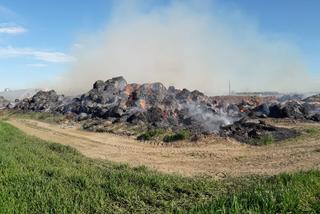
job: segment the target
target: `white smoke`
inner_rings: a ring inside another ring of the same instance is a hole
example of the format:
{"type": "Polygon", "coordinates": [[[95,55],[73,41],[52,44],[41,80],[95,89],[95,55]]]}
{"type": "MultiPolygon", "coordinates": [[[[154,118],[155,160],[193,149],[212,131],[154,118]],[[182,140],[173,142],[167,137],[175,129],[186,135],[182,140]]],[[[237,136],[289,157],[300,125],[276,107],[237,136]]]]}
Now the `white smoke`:
{"type": "Polygon", "coordinates": [[[184,107],[189,110],[187,116],[192,118],[192,120],[196,121],[203,129],[211,133],[218,133],[220,129],[221,126],[224,126],[232,124],[236,121],[240,119],[240,117],[238,116],[232,116],[227,114],[227,112],[226,112],[221,109],[214,113],[208,109],[202,108],[205,106],[198,104],[200,103],[193,102],[189,102],[184,105],[184,107]]]}
{"type": "Polygon", "coordinates": [[[179,88],[198,89],[210,94],[226,93],[228,89],[228,83],[230,79],[232,89],[240,91],[244,90],[257,91],[265,90],[270,91],[303,91],[315,89],[315,84],[311,79],[297,47],[292,43],[288,42],[273,35],[261,33],[258,26],[243,15],[237,10],[226,10],[206,1],[174,1],[169,5],[141,10],[141,4],[133,3],[129,4],[130,1],[122,1],[114,7],[111,19],[102,33],[97,33],[79,41],[75,53],[77,60],[68,71],[59,77],[58,84],[52,86],[66,93],[77,93],[85,91],[91,87],[92,83],[98,79],[106,80],[112,77],[122,75],[130,82],[145,82],[160,81],[167,85],[174,85],[179,88]]]}

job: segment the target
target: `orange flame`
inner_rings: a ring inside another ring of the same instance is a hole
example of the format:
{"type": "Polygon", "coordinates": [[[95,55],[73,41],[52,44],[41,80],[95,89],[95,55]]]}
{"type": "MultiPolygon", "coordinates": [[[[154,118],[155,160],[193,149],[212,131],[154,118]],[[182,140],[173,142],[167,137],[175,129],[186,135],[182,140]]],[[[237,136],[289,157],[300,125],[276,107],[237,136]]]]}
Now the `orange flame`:
{"type": "Polygon", "coordinates": [[[139,102],[139,104],[140,108],[141,108],[145,110],[146,108],[146,103],[144,99],[140,99],[139,102]]]}
{"type": "Polygon", "coordinates": [[[130,96],[132,93],[134,89],[133,88],[131,85],[127,85],[125,89],[125,94],[128,96],[130,96]]]}

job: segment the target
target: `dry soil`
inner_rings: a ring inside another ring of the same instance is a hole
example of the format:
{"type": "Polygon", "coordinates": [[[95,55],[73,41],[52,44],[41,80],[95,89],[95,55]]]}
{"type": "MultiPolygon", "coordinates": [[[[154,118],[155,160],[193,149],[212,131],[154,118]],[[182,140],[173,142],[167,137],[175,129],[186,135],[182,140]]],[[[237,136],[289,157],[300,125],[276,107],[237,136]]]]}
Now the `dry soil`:
{"type": "Polygon", "coordinates": [[[32,120],[12,118],[7,121],[26,133],[49,141],[71,146],[75,148],[83,154],[91,158],[108,160],[121,163],[126,163],[132,166],[144,165],[163,172],[181,174],[186,176],[203,175],[223,178],[227,176],[239,176],[255,174],[262,175],[271,175],[283,172],[289,172],[301,170],[316,169],[320,169],[320,124],[310,123],[290,123],[284,122],[280,125],[287,127],[289,126],[297,129],[302,130],[303,135],[295,139],[278,144],[274,144],[263,146],[252,146],[239,143],[231,139],[225,139],[218,137],[206,138],[203,142],[195,143],[181,142],[177,144],[166,145],[164,144],[158,145],[154,143],[137,141],[133,138],[106,133],[93,133],[80,130],[79,127],[67,127],[62,125],[52,124],[32,120]],[[318,131],[312,134],[303,131],[313,127],[318,131]]]}

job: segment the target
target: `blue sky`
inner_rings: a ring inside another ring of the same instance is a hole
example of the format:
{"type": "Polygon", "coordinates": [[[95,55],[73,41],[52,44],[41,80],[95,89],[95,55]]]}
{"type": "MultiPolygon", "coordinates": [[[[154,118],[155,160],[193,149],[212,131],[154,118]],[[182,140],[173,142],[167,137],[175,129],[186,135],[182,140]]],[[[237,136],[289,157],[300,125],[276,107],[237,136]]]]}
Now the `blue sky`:
{"type": "MultiPolygon", "coordinates": [[[[34,83],[53,80],[57,75],[63,72],[76,60],[72,55],[72,50],[77,48],[77,41],[84,35],[90,35],[100,32],[108,26],[113,10],[113,0],[92,0],[88,1],[68,0],[30,0],[26,1],[20,0],[1,0],[0,7],[0,90],[4,88],[23,88],[32,87],[34,83]]],[[[238,10],[258,26],[260,33],[278,35],[294,44],[299,48],[306,63],[312,73],[320,74],[319,68],[320,64],[318,57],[320,53],[320,28],[316,26],[320,20],[320,1],[316,0],[242,0],[216,0],[215,4],[223,10],[238,10]]],[[[145,10],[156,7],[165,7],[170,4],[169,0],[150,1],[146,5],[145,10]]]]}

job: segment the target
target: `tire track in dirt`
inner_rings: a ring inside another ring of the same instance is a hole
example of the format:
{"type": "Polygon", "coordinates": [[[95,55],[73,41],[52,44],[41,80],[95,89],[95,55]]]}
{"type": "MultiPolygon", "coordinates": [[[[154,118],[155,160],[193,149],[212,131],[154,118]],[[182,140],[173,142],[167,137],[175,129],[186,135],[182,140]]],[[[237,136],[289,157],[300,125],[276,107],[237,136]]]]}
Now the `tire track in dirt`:
{"type": "Polygon", "coordinates": [[[303,138],[281,144],[276,144],[258,147],[241,144],[233,141],[220,138],[212,138],[196,144],[184,143],[183,142],[176,145],[155,145],[148,143],[144,143],[137,141],[133,138],[106,133],[95,133],[78,130],[76,127],[68,128],[64,128],[60,125],[50,124],[33,120],[11,118],[8,122],[30,135],[49,141],[71,146],[75,148],[88,157],[96,159],[104,159],[120,163],[126,163],[132,166],[144,165],[163,172],[181,174],[186,176],[203,175],[218,177],[231,176],[240,176],[253,174],[264,175],[271,175],[283,172],[290,172],[299,170],[320,169],[320,140],[312,138],[303,138]]]}

